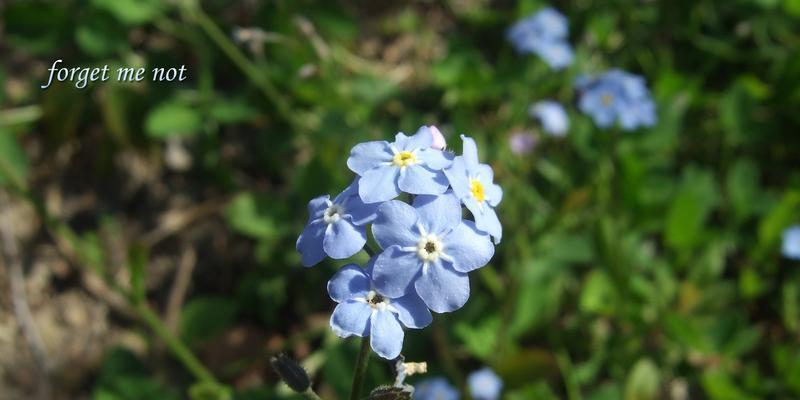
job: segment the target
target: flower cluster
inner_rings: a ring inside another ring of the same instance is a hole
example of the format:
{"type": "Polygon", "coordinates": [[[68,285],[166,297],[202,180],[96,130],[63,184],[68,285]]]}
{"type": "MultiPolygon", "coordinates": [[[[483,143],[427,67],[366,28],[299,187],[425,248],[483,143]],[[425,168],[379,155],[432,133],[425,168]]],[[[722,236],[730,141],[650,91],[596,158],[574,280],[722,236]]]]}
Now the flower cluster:
{"type": "Polygon", "coordinates": [[[556,10],[548,7],[514,24],[507,32],[508,39],[521,54],[534,53],[540,57],[553,69],[562,69],[572,64],[574,57],[572,49],[567,40],[568,30],[567,18],[556,10]]]}
{"type": "Polygon", "coordinates": [[[502,227],[494,208],[502,201],[502,189],[493,182],[493,168],[478,161],[477,147],[473,139],[462,135],[464,153],[458,157],[444,150],[445,139],[436,128],[423,126],[412,137],[399,132],[393,142],[375,141],[358,144],[352,150],[346,164],[357,176],[352,184],[332,200],[326,195],[309,201],[309,222],[295,244],[305,267],[313,266],[326,258],[345,259],[362,250],[367,243],[367,228],[371,223],[371,233],[379,247],[364,269],[352,263],[344,267],[329,281],[328,290],[331,298],[338,303],[331,318],[331,327],[339,337],[369,336],[372,349],[383,358],[393,359],[400,355],[404,336],[403,328],[424,329],[432,320],[431,312],[444,313],[459,309],[467,302],[470,292],[468,273],[487,264],[494,254],[494,246],[502,239],[502,227]],[[463,219],[462,204],[471,212],[472,220],[463,219]]]}
{"type": "Polygon", "coordinates": [[[585,113],[591,116],[597,125],[604,128],[610,126],[616,122],[625,130],[634,130],[641,126],[652,126],[656,123],[655,106],[643,77],[617,69],[613,69],[597,76],[582,76],[576,81],[576,86],[580,93],[579,108],[585,113]]]}

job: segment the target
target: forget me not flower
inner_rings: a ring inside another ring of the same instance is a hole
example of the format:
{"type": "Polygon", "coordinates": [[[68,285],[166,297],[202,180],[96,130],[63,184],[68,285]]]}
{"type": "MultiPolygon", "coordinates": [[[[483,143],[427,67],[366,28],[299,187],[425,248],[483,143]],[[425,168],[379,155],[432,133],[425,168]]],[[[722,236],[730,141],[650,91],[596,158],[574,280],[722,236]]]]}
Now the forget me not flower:
{"type": "Polygon", "coordinates": [[[502,380],[489,368],[484,368],[470,374],[468,378],[468,384],[473,400],[495,400],[499,399],[502,390],[503,384],[502,380]]]}
{"type": "Polygon", "coordinates": [[[652,99],[643,77],[620,70],[614,69],[595,77],[581,76],[576,82],[576,87],[580,92],[579,107],[581,111],[591,116],[597,125],[603,128],[609,127],[617,121],[624,130],[633,130],[641,126],[653,126],[656,121],[655,104],[652,99]]]}
{"type": "Polygon", "coordinates": [[[296,248],[301,254],[302,264],[307,267],[317,264],[327,256],[336,259],[342,259],[350,257],[362,249],[366,242],[366,225],[374,220],[379,204],[365,204],[358,195],[358,185],[355,181],[332,201],[329,195],[320,196],[311,200],[308,205],[309,217],[308,223],[296,242],[296,248]]]}
{"type": "Polygon", "coordinates": [[[453,311],[463,306],[469,297],[470,290],[468,272],[484,266],[494,254],[494,248],[488,236],[477,229],[472,221],[462,221],[462,211],[459,201],[451,191],[439,196],[421,195],[415,198],[412,206],[397,200],[390,201],[381,205],[372,227],[373,236],[384,251],[377,256],[373,276],[376,286],[380,292],[392,297],[416,292],[432,311],[440,313],[453,311]]]}
{"type": "Polygon", "coordinates": [[[397,134],[393,143],[385,141],[374,141],[358,144],[352,150],[347,162],[348,167],[359,176],[359,194],[364,203],[374,203],[393,199],[402,192],[413,194],[440,194],[445,192],[448,186],[447,180],[441,170],[450,165],[451,160],[448,154],[432,147],[434,138],[428,127],[422,126],[415,135],[409,137],[401,133],[397,134]]]}
{"type": "Polygon", "coordinates": [[[519,155],[524,155],[530,153],[534,148],[537,142],[537,138],[532,134],[528,132],[515,132],[510,136],[509,141],[509,145],[512,153],[519,155]]]}
{"type": "Polygon", "coordinates": [[[574,58],[574,54],[571,47],[567,41],[568,27],[567,18],[556,10],[548,7],[516,23],[507,31],[507,39],[514,45],[518,52],[525,54],[534,53],[540,56],[552,69],[561,69],[571,64],[574,58]]]}
{"type": "Polygon", "coordinates": [[[355,264],[349,264],[340,269],[328,283],[328,291],[331,298],[338,303],[331,317],[330,323],[333,330],[339,337],[348,337],[353,335],[361,337],[370,336],[371,347],[377,354],[386,359],[396,359],[400,354],[404,337],[402,326],[419,329],[431,324],[432,315],[420,298],[414,292],[398,296],[388,296],[376,289],[372,280],[373,258],[365,270],[355,264]]]}
{"type": "Polygon", "coordinates": [[[478,160],[477,147],[473,139],[462,135],[463,145],[463,155],[455,158],[451,167],[444,171],[456,195],[473,214],[477,228],[482,231],[490,234],[494,238],[495,243],[499,243],[502,237],[502,226],[494,209],[501,201],[503,193],[501,187],[493,183],[493,172],[491,167],[485,164],[480,164],[478,160]]]}
{"type": "Polygon", "coordinates": [[[787,258],[795,260],[800,260],[800,225],[793,225],[782,232],[782,253],[787,258]]]}
{"type": "Polygon", "coordinates": [[[529,110],[529,115],[534,118],[539,119],[543,127],[544,131],[554,136],[565,136],[569,127],[569,120],[566,112],[563,106],[558,102],[546,100],[538,102],[532,105],[529,110]]]}
{"type": "Polygon", "coordinates": [[[436,377],[421,382],[416,385],[413,396],[413,400],[459,400],[459,393],[454,387],[450,385],[446,379],[441,377],[436,377]]]}

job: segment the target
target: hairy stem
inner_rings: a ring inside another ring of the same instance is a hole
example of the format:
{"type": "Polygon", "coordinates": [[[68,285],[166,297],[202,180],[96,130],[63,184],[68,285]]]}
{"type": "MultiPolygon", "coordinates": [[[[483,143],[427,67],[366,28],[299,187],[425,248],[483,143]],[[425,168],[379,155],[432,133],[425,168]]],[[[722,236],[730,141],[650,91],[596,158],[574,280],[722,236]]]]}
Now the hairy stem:
{"type": "Polygon", "coordinates": [[[350,400],[359,400],[367,369],[370,352],[370,340],[368,336],[362,338],[360,351],[358,357],[351,390],[350,400]]]}

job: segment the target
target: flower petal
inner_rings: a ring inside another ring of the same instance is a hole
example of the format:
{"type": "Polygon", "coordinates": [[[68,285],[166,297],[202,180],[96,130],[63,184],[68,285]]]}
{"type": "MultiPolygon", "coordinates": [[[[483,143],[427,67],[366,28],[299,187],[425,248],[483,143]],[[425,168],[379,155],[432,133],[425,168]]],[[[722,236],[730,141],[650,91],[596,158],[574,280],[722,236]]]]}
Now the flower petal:
{"type": "Polygon", "coordinates": [[[470,196],[470,185],[463,157],[458,155],[453,161],[450,167],[444,170],[444,172],[454,192],[459,199],[463,199],[470,196]]]}
{"type": "Polygon", "coordinates": [[[431,311],[439,313],[451,312],[460,308],[465,304],[469,297],[470,292],[469,279],[467,274],[454,270],[449,263],[438,262],[434,264],[430,264],[415,282],[415,288],[417,292],[431,311]]]}
{"type": "Polygon", "coordinates": [[[462,134],[461,137],[463,142],[462,155],[464,159],[466,169],[468,172],[477,170],[479,163],[477,151],[477,145],[473,139],[462,134]]]}
{"type": "Polygon", "coordinates": [[[440,170],[449,167],[454,157],[452,153],[446,152],[432,148],[428,148],[418,152],[417,157],[423,164],[434,170],[440,170]]]}
{"type": "Polygon", "coordinates": [[[401,172],[398,180],[399,188],[403,191],[412,194],[422,195],[427,194],[431,195],[444,193],[447,189],[448,185],[448,181],[442,171],[435,171],[423,165],[416,165],[407,167],[401,172]]]}
{"type": "Polygon", "coordinates": [[[341,218],[336,222],[329,224],[326,230],[323,242],[323,246],[325,253],[332,258],[337,259],[342,259],[350,257],[362,249],[366,242],[366,227],[357,227],[345,218],[341,218]]]}
{"type": "Polygon", "coordinates": [[[494,184],[484,186],[486,201],[490,206],[495,207],[502,201],[503,196],[503,192],[502,188],[498,185],[494,184]]]}
{"type": "Polygon", "coordinates": [[[405,135],[401,132],[396,135],[394,144],[399,151],[410,151],[427,148],[431,146],[433,142],[433,136],[425,130],[420,129],[413,135],[409,137],[405,135]]]}
{"type": "Polygon", "coordinates": [[[419,218],[416,210],[411,206],[401,201],[395,201],[385,202],[379,207],[376,218],[372,226],[372,232],[375,239],[382,249],[386,249],[390,246],[394,245],[398,245],[402,247],[415,246],[420,237],[416,227],[419,218]]]}
{"type": "Polygon", "coordinates": [[[416,252],[410,252],[402,251],[399,246],[391,246],[377,256],[372,274],[374,285],[378,292],[387,297],[392,298],[398,298],[403,296],[409,291],[410,287],[422,268],[422,262],[416,254],[416,252]]]}
{"type": "MultiPolygon", "coordinates": [[[[458,271],[466,273],[486,265],[494,254],[494,247],[491,242],[488,235],[479,232],[472,221],[464,221],[444,238],[444,252],[453,259],[453,267],[458,271]]],[[[493,209],[485,208],[493,214],[493,209]]]]}
{"type": "Polygon", "coordinates": [[[414,291],[402,297],[396,299],[392,299],[390,304],[397,311],[397,315],[402,324],[409,328],[421,329],[429,325],[432,321],[432,315],[426,305],[414,291]]]}
{"type": "Polygon", "coordinates": [[[306,267],[310,267],[318,263],[324,259],[326,255],[323,249],[323,242],[327,225],[321,220],[316,220],[307,225],[304,230],[298,238],[296,244],[296,248],[301,254],[301,262],[306,267]]]}
{"type": "Polygon", "coordinates": [[[398,196],[400,192],[397,186],[397,179],[399,172],[399,168],[394,166],[384,165],[366,171],[359,180],[359,195],[364,203],[372,203],[390,200],[398,196]]]}
{"type": "Polygon", "coordinates": [[[342,207],[343,205],[345,215],[349,215],[352,221],[356,225],[364,225],[372,222],[377,216],[377,209],[383,203],[364,203],[361,199],[357,191],[359,187],[355,186],[355,190],[352,195],[343,200],[342,207]]]}
{"type": "Polygon", "coordinates": [[[347,164],[351,171],[363,176],[365,172],[392,160],[393,155],[387,141],[372,141],[358,144],[352,148],[347,164]]]}
{"type": "Polygon", "coordinates": [[[369,321],[372,311],[371,307],[367,303],[351,300],[349,300],[336,306],[332,315],[330,322],[332,329],[336,335],[343,338],[348,337],[353,335],[363,337],[370,334],[370,326],[369,321]]]}
{"type": "Polygon", "coordinates": [[[459,200],[451,191],[440,196],[421,195],[416,197],[413,203],[422,224],[427,229],[428,233],[441,234],[447,233],[458,225],[462,219],[462,211],[459,200]]]}
{"type": "Polygon", "coordinates": [[[331,299],[338,303],[342,303],[355,298],[366,298],[371,286],[370,280],[364,269],[356,264],[347,264],[339,270],[329,281],[327,285],[328,292],[331,299]]]}
{"type": "Polygon", "coordinates": [[[370,343],[373,350],[380,356],[388,360],[392,360],[398,357],[401,351],[404,338],[404,333],[402,328],[395,315],[388,311],[378,311],[371,317],[371,332],[370,343]]]}
{"type": "Polygon", "coordinates": [[[308,211],[309,215],[308,224],[323,217],[324,212],[328,207],[328,203],[330,199],[330,195],[324,195],[315,198],[308,202],[308,211]]]}

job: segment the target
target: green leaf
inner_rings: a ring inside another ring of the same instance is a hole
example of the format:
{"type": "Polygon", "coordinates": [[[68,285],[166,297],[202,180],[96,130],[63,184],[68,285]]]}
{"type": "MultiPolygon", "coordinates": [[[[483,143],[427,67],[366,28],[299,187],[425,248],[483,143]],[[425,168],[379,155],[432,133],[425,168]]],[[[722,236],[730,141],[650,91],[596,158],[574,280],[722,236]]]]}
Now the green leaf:
{"type": "Polygon", "coordinates": [[[135,301],[139,302],[145,300],[146,293],[145,282],[148,258],[146,249],[140,246],[133,246],[130,251],[128,263],[130,271],[131,289],[131,293],[135,301]]]}
{"type": "Polygon", "coordinates": [[[737,219],[741,220],[753,214],[756,210],[756,200],[759,193],[759,174],[757,165],[750,160],[740,159],[730,168],[726,180],[726,189],[728,197],[737,219]]]}
{"type": "Polygon", "coordinates": [[[105,13],[101,12],[91,12],[75,30],[75,41],[80,48],[89,55],[96,57],[104,57],[114,55],[116,52],[125,48],[128,42],[127,33],[123,26],[117,23],[105,13]]]}
{"type": "Polygon", "coordinates": [[[658,368],[651,360],[644,358],[636,362],[628,376],[625,388],[625,400],[647,400],[656,399],[658,395],[660,383],[660,374],[658,368]]]}
{"type": "Polygon", "coordinates": [[[92,394],[92,400],[150,400],[154,399],[165,400],[178,400],[179,396],[174,390],[165,386],[150,376],[143,364],[129,351],[118,348],[109,352],[105,358],[92,394]]]}
{"type": "Polygon", "coordinates": [[[157,0],[92,0],[92,5],[97,8],[107,11],[124,24],[129,25],[138,25],[152,21],[163,14],[167,3],[157,0]]]}
{"type": "Polygon", "coordinates": [[[231,228],[242,234],[256,238],[268,239],[276,236],[279,231],[277,224],[269,211],[270,209],[269,204],[267,200],[259,197],[252,193],[248,192],[239,195],[229,204],[225,210],[225,215],[231,228]]]}
{"type": "Polygon", "coordinates": [[[187,136],[197,134],[201,130],[203,121],[199,111],[181,102],[174,100],[170,100],[156,106],[146,117],[145,128],[148,135],[155,138],[164,138],[174,136],[187,136]]]}
{"type": "Polygon", "coordinates": [[[52,55],[53,51],[63,44],[68,37],[69,17],[62,8],[42,2],[14,2],[7,5],[1,14],[4,24],[4,33],[11,44],[33,54],[52,55]]]}
{"type": "Polygon", "coordinates": [[[0,128],[0,185],[5,185],[11,183],[14,185],[21,185],[24,187],[26,182],[29,168],[29,163],[26,154],[18,142],[15,136],[0,128]]]}
{"type": "Polygon", "coordinates": [[[673,200],[666,218],[665,235],[666,243],[671,247],[678,250],[684,250],[689,249],[698,244],[702,238],[700,237],[706,221],[716,202],[716,186],[712,174],[708,171],[689,167],[684,173],[681,185],[676,196],[673,200]]]}
{"type": "Polygon", "coordinates": [[[794,223],[800,214],[800,191],[794,190],[789,190],[784,195],[779,202],[767,215],[760,223],[758,232],[759,236],[759,246],[762,250],[771,248],[779,242],[784,229],[794,223]]]}
{"type": "Polygon", "coordinates": [[[796,333],[800,332],[800,288],[798,288],[798,283],[794,281],[790,281],[783,284],[782,291],[782,313],[784,325],[791,331],[796,333]]]}
{"type": "Polygon", "coordinates": [[[210,112],[211,118],[221,124],[229,124],[242,122],[251,120],[258,115],[258,110],[244,99],[221,99],[216,100],[211,107],[210,112]]]}
{"type": "Polygon", "coordinates": [[[702,377],[702,385],[708,397],[714,400],[749,400],[756,399],[740,389],[731,378],[728,374],[720,370],[711,370],[704,373],[702,377]]]}
{"type": "Polygon", "coordinates": [[[459,323],[454,330],[456,334],[471,353],[478,358],[483,359],[488,359],[495,348],[496,342],[498,338],[497,333],[500,326],[500,317],[493,317],[485,320],[478,324],[459,323]]]}
{"type": "Polygon", "coordinates": [[[583,312],[610,315],[614,314],[617,307],[616,291],[613,283],[609,276],[602,270],[595,269],[590,272],[587,277],[579,301],[579,307],[583,312]]]}
{"type": "Polygon", "coordinates": [[[211,382],[199,382],[192,385],[189,389],[189,396],[191,400],[229,400],[233,399],[233,392],[230,388],[211,382]]]}
{"type": "Polygon", "coordinates": [[[207,340],[212,338],[223,331],[234,319],[238,310],[238,306],[234,299],[219,297],[198,297],[188,302],[184,307],[181,314],[180,331],[181,337],[186,341],[190,343],[207,340]]]}

